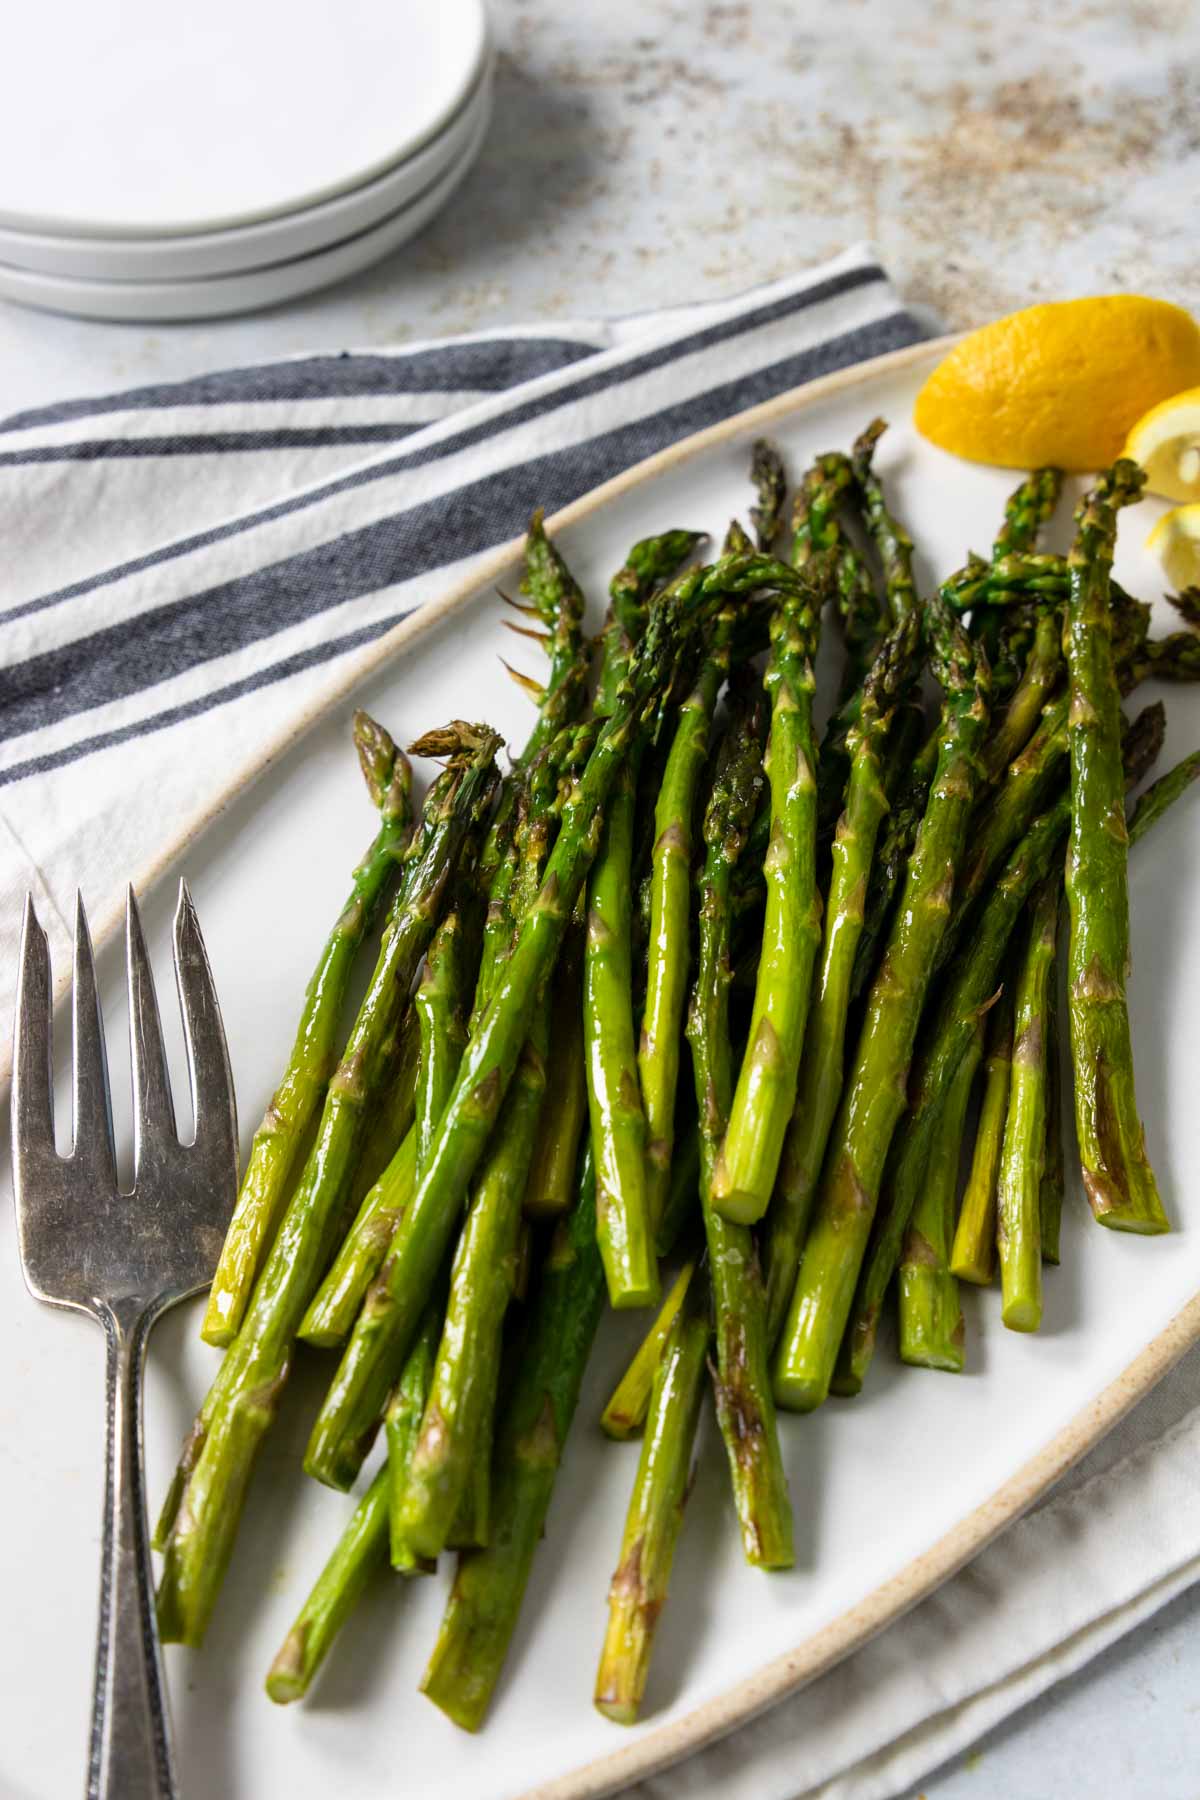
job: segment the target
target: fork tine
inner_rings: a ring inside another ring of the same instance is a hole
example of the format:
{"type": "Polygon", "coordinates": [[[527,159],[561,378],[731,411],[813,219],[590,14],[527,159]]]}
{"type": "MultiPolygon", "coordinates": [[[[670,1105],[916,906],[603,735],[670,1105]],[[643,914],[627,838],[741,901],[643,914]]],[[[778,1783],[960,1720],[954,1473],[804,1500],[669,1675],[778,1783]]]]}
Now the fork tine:
{"type": "Polygon", "coordinates": [[[135,1121],[135,1175],[150,1147],[161,1149],[178,1141],[158,1006],[137,901],[131,885],[127,894],[126,937],[130,1039],[135,1121]]]}
{"type": "Polygon", "coordinates": [[[181,880],[174,925],[174,952],[177,987],[184,1027],[190,1080],[196,1144],[232,1146],[236,1169],[237,1125],[233,1082],[225,1034],[211,969],[198,920],[186,881],[181,880]]]}
{"type": "Polygon", "coordinates": [[[55,1156],[52,1080],[52,1014],[51,969],[48,940],[36,916],[31,895],[26,896],[23,921],[16,1016],[11,1104],[14,1171],[19,1198],[23,1187],[55,1156]]]}
{"type": "Polygon", "coordinates": [[[77,893],[72,1002],[73,1050],[73,1159],[87,1169],[90,1177],[111,1187],[115,1184],[115,1155],[108,1067],[91,938],[81,894],[77,893]]]}

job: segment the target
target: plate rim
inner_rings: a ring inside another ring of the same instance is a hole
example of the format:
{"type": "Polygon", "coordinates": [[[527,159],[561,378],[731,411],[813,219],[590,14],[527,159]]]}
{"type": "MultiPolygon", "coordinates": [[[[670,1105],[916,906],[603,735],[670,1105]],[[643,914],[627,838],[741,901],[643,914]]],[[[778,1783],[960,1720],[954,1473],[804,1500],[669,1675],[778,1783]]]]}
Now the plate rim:
{"type": "MultiPolygon", "coordinates": [[[[815,1680],[933,1592],[1017,1519],[1112,1429],[1200,1339],[1200,1292],[1035,1454],[938,1540],[854,1605],[716,1696],[629,1743],[526,1790],[515,1800],[600,1800],[701,1750],[815,1680]]],[[[140,894],[164,881],[208,827],[263,774],[365,682],[424,637],[476,601],[520,556],[523,534],[491,549],[465,575],[379,639],[347,658],[319,699],[264,743],[259,760],[215,793],[205,811],[138,870],[133,883],[140,894]]],[[[922,341],[820,376],[681,439],[590,490],[546,520],[552,533],[574,526],[633,488],[726,442],[805,410],[837,394],[941,356],[966,334],[960,332],[922,341]]],[[[124,915],[124,895],[92,920],[98,950],[117,937],[124,915]]],[[[0,1046],[0,1091],[11,1075],[11,1045],[0,1046]]],[[[70,985],[66,969],[55,984],[54,1007],[62,1005],[70,985]]]]}

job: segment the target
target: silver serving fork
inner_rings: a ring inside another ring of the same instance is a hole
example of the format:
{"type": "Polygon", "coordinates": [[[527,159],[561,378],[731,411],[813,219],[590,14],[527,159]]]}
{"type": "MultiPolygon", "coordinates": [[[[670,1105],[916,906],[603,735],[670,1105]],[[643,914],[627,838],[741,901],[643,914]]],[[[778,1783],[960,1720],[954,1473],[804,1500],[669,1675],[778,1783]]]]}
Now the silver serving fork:
{"type": "Polygon", "coordinates": [[[27,898],[23,928],[12,1083],[13,1163],[19,1245],[26,1284],[36,1299],[91,1314],[104,1327],[107,1343],[107,1466],[96,1670],[87,1785],[88,1800],[167,1800],[176,1794],[161,1655],[155,1618],[143,1480],[141,1390],[145,1343],[152,1324],[171,1304],[204,1288],[211,1278],[236,1193],[238,1141],[232,1075],[212,976],[191,897],[183,883],[174,922],[174,957],[196,1125],[193,1144],[179,1144],[152,976],[135,897],[127,895],[126,942],[134,1113],[135,1186],[128,1195],[118,1190],[107,1062],[91,941],[82,901],[77,901],[73,996],[73,1147],[69,1158],[57,1154],[54,1133],[51,1048],[51,972],[48,941],[27,898]]]}

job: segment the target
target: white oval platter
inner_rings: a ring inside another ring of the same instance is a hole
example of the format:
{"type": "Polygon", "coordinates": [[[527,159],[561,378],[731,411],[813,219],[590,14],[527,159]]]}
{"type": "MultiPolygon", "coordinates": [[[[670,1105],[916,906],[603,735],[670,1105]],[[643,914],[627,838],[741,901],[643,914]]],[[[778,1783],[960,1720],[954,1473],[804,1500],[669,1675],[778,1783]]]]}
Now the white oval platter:
{"type": "MultiPolygon", "coordinates": [[[[347,1500],[300,1477],[298,1463],[326,1365],[306,1357],[263,1455],[229,1578],[204,1650],[167,1652],[184,1793],[242,1800],[277,1795],[365,1800],[400,1791],[431,1800],[575,1800],[616,1792],[728,1730],[828,1667],[931,1590],[1029,1505],[1200,1337],[1200,1112],[1193,1097],[1200,1017],[1200,804],[1191,797],[1135,853],[1131,874],[1134,957],[1132,1020],[1148,1139],[1175,1231],[1159,1241],[1124,1238],[1092,1226],[1077,1188],[1068,1196],[1063,1267],[1048,1274],[1045,1330],[1034,1339],[1003,1331],[992,1293],[967,1293],[968,1372],[960,1378],[900,1368],[885,1347],[863,1396],[781,1424],[796,1517],[797,1567],[788,1575],[761,1575],[742,1564],[716,1431],[704,1420],[698,1473],[661,1625],[643,1724],[624,1732],[594,1713],[589,1698],[636,1446],[607,1443],[595,1422],[642,1319],[603,1322],[509,1662],[489,1720],[476,1738],[458,1732],[416,1692],[444,1601],[448,1572],[417,1584],[381,1579],[338,1645],[309,1703],[278,1711],[261,1692],[265,1668],[347,1514],[347,1500]]],[[[289,1045],[301,990],[372,823],[347,739],[351,705],[364,704],[406,738],[453,714],[489,717],[516,743],[529,725],[525,703],[498,664],[514,654],[493,589],[515,581],[514,547],[503,548],[460,590],[344,668],[342,695],[297,743],[265,745],[262,777],[238,794],[213,796],[213,821],[143,876],[152,946],[165,971],[174,873],[188,874],[216,971],[247,1142],[289,1045]]],[[[0,1580],[18,1627],[0,1637],[0,1790],[27,1800],[55,1800],[81,1781],[93,1641],[103,1423],[102,1342],[86,1322],[37,1307],[22,1291],[6,1204],[0,1260],[0,1441],[6,1465],[0,1580]]],[[[914,392],[938,350],[923,346],[820,381],[673,449],[569,508],[559,523],[561,544],[596,602],[632,540],[669,524],[721,529],[746,507],[750,441],[769,429],[797,473],[814,452],[845,444],[877,412],[894,421],[879,459],[898,511],[914,532],[925,583],[989,542],[1012,477],[952,461],[917,438],[909,423],[914,392]]],[[[153,1507],[214,1365],[191,1306],[171,1315],[152,1339],[148,1377],[148,1487],[153,1507]]],[[[1158,594],[1161,584],[1138,548],[1156,508],[1126,514],[1117,572],[1134,591],[1158,594]]],[[[1168,761],[1200,744],[1200,698],[1169,693],[1168,761]]],[[[111,943],[103,958],[113,1060],[123,1038],[118,966],[111,943]]],[[[111,941],[115,896],[87,896],[111,941]]],[[[118,1078],[119,1130],[128,1133],[128,1099],[118,1078]]]]}

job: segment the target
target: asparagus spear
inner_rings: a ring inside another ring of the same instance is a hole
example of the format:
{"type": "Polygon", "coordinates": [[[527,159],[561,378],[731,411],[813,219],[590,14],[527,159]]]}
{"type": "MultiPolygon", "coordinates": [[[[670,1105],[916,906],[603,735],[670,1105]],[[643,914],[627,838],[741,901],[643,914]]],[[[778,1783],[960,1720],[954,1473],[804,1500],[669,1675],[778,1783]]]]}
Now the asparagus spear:
{"type": "Polygon", "coordinates": [[[762,694],[753,686],[738,696],[718,756],[704,823],[705,862],[700,881],[699,962],[688,1021],[700,1130],[700,1188],[714,1300],[716,1349],[715,1393],[718,1421],[726,1448],[744,1552],[748,1562],[767,1568],[790,1567],[793,1561],[792,1522],[769,1377],[765,1301],[756,1248],[749,1228],[723,1218],[712,1203],[713,1172],[733,1089],[733,1061],[728,1017],[730,894],[733,873],[753,819],[762,777],[760,752],[765,712],[762,694]]]}
{"type": "Polygon", "coordinates": [[[1200,587],[1183,588],[1178,594],[1166,594],[1165,598],[1170,605],[1179,612],[1182,618],[1191,626],[1200,628],[1200,587]]]}
{"type": "Polygon", "coordinates": [[[1033,550],[1041,527],[1052,515],[1057,505],[1062,485],[1062,471],[1051,466],[1034,470],[1015,490],[1006,501],[1004,522],[994,542],[992,556],[995,561],[1012,554],[1024,554],[1033,550]]]}
{"type": "Polygon", "coordinates": [[[353,877],[353,886],[306,990],[305,1003],[287,1067],[254,1138],[242,1183],[208,1298],[200,1334],[206,1342],[223,1347],[232,1341],[242,1322],[255,1280],[279,1224],[292,1181],[318,1117],[337,1058],[337,1042],[344,1000],[355,957],[394,881],[412,826],[412,768],[386,731],[361,710],[354,716],[354,739],[364,777],[381,818],[381,829],[353,877]]]}
{"type": "Polygon", "coordinates": [[[1130,845],[1138,842],[1164,812],[1200,775],[1200,752],[1194,752],[1165,774],[1142,794],[1133,811],[1128,828],[1130,845]]]}
{"type": "Polygon", "coordinates": [[[424,1172],[379,1277],[367,1297],[312,1434],[305,1467],[334,1486],[351,1483],[375,1429],[381,1407],[412,1334],[422,1299],[440,1262],[468,1186],[492,1128],[527,1032],[539,989],[553,967],[578,894],[594,855],[605,804],[644,714],[653,713],[662,682],[670,678],[680,642],[716,610],[729,593],[787,585],[796,579],[791,570],[766,558],[747,555],[686,572],[657,598],[613,712],[604,722],[587,766],[565,803],[562,824],[538,899],[527,911],[492,998],[469,1044],[424,1172]]]}
{"type": "Polygon", "coordinates": [[[457,1072],[467,1037],[467,1014],[477,972],[482,924],[474,855],[460,875],[452,901],[433,935],[413,1003],[420,1029],[421,1055],[416,1097],[416,1168],[426,1159],[432,1136],[457,1072]]]}
{"type": "Polygon", "coordinates": [[[900,768],[899,778],[887,817],[880,831],[864,903],[864,918],[855,956],[850,986],[850,1001],[855,1001],[866,991],[877,970],[881,945],[885,942],[924,814],[937,763],[938,730],[926,736],[919,750],[900,768]]]}
{"type": "Polygon", "coordinates": [[[899,906],[880,969],[869,994],[862,1031],[831,1139],[816,1207],[775,1366],[775,1394],[780,1404],[806,1411],[825,1400],[866,1249],[890,1142],[904,1107],[906,1082],[917,1025],[945,926],[974,792],[976,762],[988,721],[987,667],[943,604],[935,600],[924,610],[936,672],[945,694],[936,771],[899,906]]]}
{"type": "Polygon", "coordinates": [[[692,1451],[700,1409],[709,1330],[706,1318],[686,1311],[675,1318],[656,1372],[639,1463],[626,1517],[619,1559],[609,1592],[609,1619],[593,1694],[597,1709],[618,1723],[634,1724],[643,1698],[658,1618],[666,1600],[672,1563],[688,1490],[692,1451]]]}
{"type": "Polygon", "coordinates": [[[1075,1081],[1075,1114],[1085,1192],[1097,1220],[1110,1227],[1142,1233],[1160,1233],[1169,1229],[1146,1152],[1136,1101],[1125,984],[1129,945],[1126,865],[1128,842],[1124,813],[1119,696],[1113,657],[1109,579],[1118,507],[1138,498],[1145,478],[1135,464],[1122,459],[1080,505],[1070,558],[1067,651],[1071,688],[1070,740],[1072,817],[1067,860],[1066,888],[1070,915],[1068,1006],[1075,1081]]]}
{"type": "Polygon", "coordinates": [[[715,1209],[732,1222],[751,1224],[763,1216],[769,1203],[795,1095],[820,924],[820,898],[815,884],[816,815],[815,756],[812,727],[813,663],[819,632],[820,594],[805,582],[782,593],[771,622],[771,653],[763,683],[772,703],[771,727],[764,764],[771,790],[771,843],[766,862],[767,896],[760,961],[749,1034],[723,1141],[712,1173],[711,1196],[715,1209]]]}
{"type": "Polygon", "coordinates": [[[656,1249],[660,1258],[668,1258],[698,1208],[700,1172],[700,1148],[699,1131],[694,1115],[681,1108],[687,1121],[682,1131],[677,1124],[675,1146],[667,1198],[656,1238],[656,1249]]]}
{"type": "Polygon", "coordinates": [[[879,768],[896,702],[914,676],[920,632],[918,615],[910,612],[885,640],[865,684],[860,718],[848,741],[851,758],[846,804],[833,844],[833,870],[827,902],[821,963],[809,1017],[797,1091],[768,1220],[766,1259],[767,1335],[771,1346],[777,1340],[795,1281],[804,1236],[842,1084],[850,980],[863,920],[864,899],[878,830],[887,808],[879,768]]]}
{"type": "Polygon", "coordinates": [[[164,1562],[157,1598],[163,1639],[200,1644],[227,1566],[257,1450],[273,1422],[288,1375],[294,1337],[331,1252],[330,1234],[341,1216],[365,1112],[391,1063],[393,1041],[416,968],[433,930],[444,889],[472,821],[494,797],[497,736],[488,729],[458,724],[421,740],[414,753],[449,755],[449,765],[430,790],[403,884],[391,908],[377,967],[329,1089],[317,1138],[254,1292],[246,1317],[184,1450],[184,1483],[174,1487],[167,1506],[176,1508],[159,1526],[164,1562]]]}
{"type": "MultiPolygon", "coordinates": [[[[397,1430],[393,1441],[391,1410],[389,1414],[389,1456],[359,1502],[272,1663],[265,1685],[269,1698],[281,1705],[304,1697],[338,1635],[375,1574],[386,1566],[390,1499],[393,1483],[403,1480],[408,1454],[398,1425],[406,1406],[410,1418],[415,1404],[418,1419],[423,1387],[427,1387],[439,1323],[439,1313],[431,1306],[414,1345],[397,1391],[395,1410],[397,1430]]],[[[408,1573],[427,1572],[414,1564],[408,1573]]]]}
{"type": "Polygon", "coordinates": [[[995,727],[983,752],[983,774],[989,783],[996,782],[1028,742],[1037,726],[1044,708],[1058,685],[1062,670],[1061,619],[1057,606],[1047,605],[1039,609],[1031,653],[1002,718],[995,727]]]}
{"type": "MultiPolygon", "coordinates": [[[[1042,1257],[1045,1262],[1057,1265],[1060,1260],[1061,1217],[1065,1195],[1066,1168],[1063,1135],[1063,1107],[1057,959],[1049,978],[1046,1020],[1046,1111],[1045,1154],[1039,1192],[1040,1232],[1042,1257]]],[[[1058,919],[1056,915],[1056,959],[1057,953],[1058,919]]]]}
{"type": "Polygon", "coordinates": [[[436,1354],[443,1327],[446,1296],[444,1280],[439,1282],[436,1296],[428,1302],[407,1360],[387,1405],[384,1419],[387,1448],[388,1497],[385,1532],[390,1544],[390,1559],[393,1569],[405,1575],[431,1572],[435,1563],[416,1552],[396,1529],[399,1498],[407,1489],[424,1414],[434,1378],[436,1354]]]}
{"type": "Polygon", "coordinates": [[[416,1183],[418,1138],[415,1128],[406,1134],[390,1163],[366,1195],[332,1265],[305,1312],[296,1336],[315,1347],[332,1348],[342,1344],[352,1327],[366,1291],[383,1262],[398,1223],[412,1195],[416,1183]]]}
{"type": "Polygon", "coordinates": [[[381,1467],[357,1506],[271,1664],[265,1684],[268,1697],[278,1705],[304,1698],[342,1627],[360,1601],[373,1575],[386,1566],[390,1479],[387,1465],[381,1467]]]}
{"type": "Polygon", "coordinates": [[[772,552],[779,533],[786,490],[786,479],[782,460],[777,449],[767,439],[759,439],[753,444],[751,477],[759,503],[750,510],[750,518],[755,531],[757,548],[764,552],[772,552]]]}
{"type": "Polygon", "coordinates": [[[980,1023],[953,1077],[926,1165],[924,1184],[905,1234],[898,1273],[899,1352],[904,1363],[960,1373],[964,1365],[965,1330],[957,1279],[950,1270],[949,1259],[955,1224],[962,1142],[968,1101],[982,1052],[982,1027],[980,1023]]]}
{"type": "MultiPolygon", "coordinates": [[[[525,545],[525,567],[520,589],[532,602],[532,611],[547,629],[540,639],[551,666],[545,686],[536,691],[538,717],[515,767],[518,773],[525,771],[563,728],[578,719],[586,706],[588,661],[582,624],[585,607],[584,596],[556,546],[545,533],[542,510],[536,510],[531,520],[525,545]]],[[[487,855],[483,860],[484,877],[491,875],[487,855]]]]}
{"type": "Polygon", "coordinates": [[[680,709],[655,808],[651,917],[647,959],[646,998],[638,1057],[638,1072],[647,1132],[646,1195],[651,1223],[655,1231],[662,1217],[670,1179],[681,1034],[689,969],[693,818],[715,705],[728,671],[736,613],[731,607],[719,613],[695,683],[680,709]]]}
{"type": "Polygon", "coordinates": [[[993,1280],[995,1253],[997,1181],[1007,1112],[1012,1058],[1013,1007],[1011,979],[1007,981],[988,1017],[988,1033],[984,1069],[984,1084],[974,1149],[952,1247],[949,1266],[954,1277],[984,1286],[993,1280]]]}
{"type": "Polygon", "coordinates": [[[1017,968],[1011,1086],[998,1183],[997,1238],[1001,1274],[1003,1323],[1013,1330],[1034,1331],[1041,1325],[1041,1185],[1046,1143],[1046,1063],[1049,992],[1054,965],[1061,879],[1058,869],[1052,869],[1030,903],[1028,927],[1017,968]]]}
{"type": "Polygon", "coordinates": [[[558,1216],[567,1211],[573,1194],[580,1136],[587,1118],[587,1096],[583,1040],[581,983],[584,923],[579,919],[567,935],[555,974],[546,1089],[523,1204],[524,1213],[531,1220],[558,1216]]]}
{"type": "Polygon", "coordinates": [[[693,1258],[682,1266],[665,1298],[652,1326],[640,1344],[603,1411],[600,1420],[601,1428],[609,1438],[624,1440],[636,1435],[645,1424],[654,1380],[669,1335],[681,1309],[696,1267],[693,1258]]]}
{"type": "Polygon", "coordinates": [[[529,1330],[498,1430],[494,1462],[492,1529],[489,1546],[462,1554],[437,1641],[422,1681],[422,1690],[453,1722],[468,1730],[477,1730],[491,1700],[517,1620],[534,1555],[543,1530],[565,1442],[576,1407],[581,1380],[603,1306],[605,1281],[595,1233],[595,1190],[590,1143],[585,1136],[581,1154],[576,1198],[571,1213],[557,1225],[531,1306],[529,1330]]]}
{"type": "Polygon", "coordinates": [[[612,1306],[623,1308],[652,1304],[658,1294],[658,1272],[646,1175],[647,1124],[637,1077],[631,958],[632,861],[636,786],[635,769],[627,758],[616,778],[589,887],[583,990],[585,1061],[592,1142],[597,1174],[598,1232],[612,1306]]]}
{"type": "Polygon", "coordinates": [[[888,601],[893,621],[898,622],[919,605],[912,567],[913,546],[911,538],[888,508],[881,483],[873,467],[873,456],[876,443],[886,428],[885,420],[875,419],[857,439],[852,449],[851,460],[868,531],[882,565],[888,601]]]}

